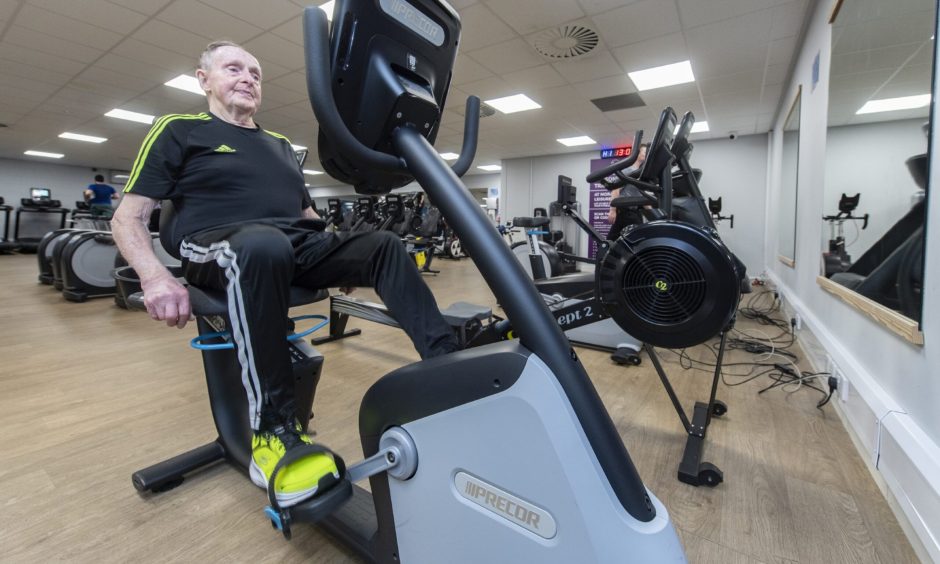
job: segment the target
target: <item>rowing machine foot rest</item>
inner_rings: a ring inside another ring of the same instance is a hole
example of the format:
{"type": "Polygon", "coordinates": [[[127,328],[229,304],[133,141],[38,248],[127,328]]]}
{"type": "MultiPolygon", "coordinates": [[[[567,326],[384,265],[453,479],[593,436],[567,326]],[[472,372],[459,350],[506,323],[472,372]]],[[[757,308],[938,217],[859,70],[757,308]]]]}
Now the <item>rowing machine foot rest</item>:
{"type": "Polygon", "coordinates": [[[480,321],[489,320],[492,316],[492,312],[491,308],[465,302],[456,302],[441,310],[441,314],[451,327],[460,327],[475,319],[480,321]]]}

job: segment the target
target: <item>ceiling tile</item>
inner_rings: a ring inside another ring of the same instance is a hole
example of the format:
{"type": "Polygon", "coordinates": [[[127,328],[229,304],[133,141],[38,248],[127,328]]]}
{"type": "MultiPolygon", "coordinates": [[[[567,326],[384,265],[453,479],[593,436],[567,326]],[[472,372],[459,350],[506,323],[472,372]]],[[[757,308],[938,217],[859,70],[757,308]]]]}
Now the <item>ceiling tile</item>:
{"type": "Polygon", "coordinates": [[[5,42],[0,42],[0,60],[8,60],[34,67],[60,73],[73,75],[81,68],[76,68],[76,63],[57,54],[53,55],[5,42]]]}
{"type": "Polygon", "coordinates": [[[492,13],[488,7],[482,4],[475,4],[460,12],[462,28],[460,44],[460,52],[465,52],[505,41],[517,37],[515,32],[492,13]]]}
{"type": "Polygon", "coordinates": [[[57,37],[34,31],[20,26],[15,25],[8,28],[3,36],[4,42],[26,48],[36,52],[43,53],[81,63],[91,63],[103,54],[102,50],[82,45],[57,37]]]}
{"type": "Polygon", "coordinates": [[[574,60],[553,62],[552,66],[570,83],[574,83],[623,74],[623,70],[618,62],[614,58],[609,51],[605,50],[574,60]]]}
{"type": "Polygon", "coordinates": [[[196,34],[209,36],[214,40],[228,39],[240,43],[256,36],[262,31],[260,27],[253,25],[219,10],[197,2],[178,0],[155,16],[159,19],[196,34]]]}
{"type": "Polygon", "coordinates": [[[78,2],[71,0],[30,0],[31,4],[43,9],[61,14],[73,21],[79,21],[109,30],[129,31],[135,29],[146,20],[146,16],[136,11],[128,9],[104,0],[82,0],[78,2]]]}
{"type": "Polygon", "coordinates": [[[776,4],[780,4],[782,0],[711,0],[707,1],[697,0],[678,0],[679,10],[684,28],[688,29],[705,24],[713,23],[739,16],[745,13],[771,8],[776,4]]]}
{"type": "Polygon", "coordinates": [[[110,3],[125,7],[147,15],[153,15],[159,11],[172,0],[108,0],[110,3]]]}
{"type": "Polygon", "coordinates": [[[67,38],[73,42],[103,50],[109,49],[119,42],[124,34],[114,30],[110,30],[71,19],[72,18],[25,3],[16,18],[15,23],[31,30],[56,37],[67,38]]]}
{"type": "Polygon", "coordinates": [[[266,29],[279,26],[290,19],[299,16],[304,10],[288,0],[264,0],[263,9],[259,9],[259,4],[257,0],[199,0],[202,2],[232,16],[256,26],[266,29]]]}
{"type": "Polygon", "coordinates": [[[519,87],[521,91],[526,92],[538,89],[554,87],[566,84],[566,80],[548,64],[543,65],[505,74],[504,78],[508,84],[519,87]]]}
{"type": "Polygon", "coordinates": [[[305,69],[304,49],[292,42],[271,34],[264,34],[244,44],[245,48],[259,59],[262,64],[263,70],[267,75],[266,65],[270,62],[293,71],[305,69]]]}
{"type": "Polygon", "coordinates": [[[685,40],[682,33],[673,33],[620,47],[612,50],[614,55],[626,73],[683,61],[690,59],[685,44],[685,40]]]}
{"type": "Polygon", "coordinates": [[[584,15],[577,3],[566,0],[515,0],[511,1],[499,0],[488,0],[484,3],[499,17],[517,32],[523,35],[554,27],[566,22],[579,18],[584,15]]]}
{"type": "Polygon", "coordinates": [[[603,40],[611,47],[617,47],[646,40],[663,35],[680,31],[680,23],[674,2],[665,2],[661,0],[644,0],[607,12],[600,16],[594,16],[592,19],[603,40]]]}
{"type": "MultiPolygon", "coordinates": [[[[579,99],[587,98],[590,99],[601,98],[621,94],[636,92],[636,89],[627,75],[624,74],[595,80],[577,83],[573,85],[580,95],[579,99]]],[[[643,97],[642,92],[639,96],[643,97]]]]}
{"type": "Polygon", "coordinates": [[[764,82],[764,69],[757,69],[723,76],[702,79],[698,81],[702,95],[707,98],[711,96],[719,95],[729,92],[734,92],[743,89],[759,89],[764,82]]]}
{"type": "Polygon", "coordinates": [[[490,77],[493,73],[466,55],[464,54],[459,54],[456,60],[453,77],[452,84],[458,85],[479,80],[490,77]]]}
{"type": "Polygon", "coordinates": [[[307,90],[306,76],[305,72],[298,71],[285,74],[276,78],[269,79],[265,79],[264,85],[272,84],[289,89],[299,94],[306,96],[308,91],[307,90]]]}
{"type": "Polygon", "coordinates": [[[272,29],[270,31],[279,37],[286,39],[299,45],[303,45],[303,27],[301,15],[298,16],[289,20],[283,24],[272,29]]]}
{"type": "Polygon", "coordinates": [[[540,65],[546,62],[542,57],[538,55],[530,45],[520,37],[512,40],[473,51],[468,53],[469,57],[489,70],[498,75],[504,74],[523,69],[540,65]]]}
{"type": "Polygon", "coordinates": [[[157,46],[191,58],[195,67],[197,59],[201,53],[211,41],[211,38],[193,33],[156,19],[152,19],[145,24],[133,35],[134,39],[148,44],[157,46]]]}
{"type": "Polygon", "coordinates": [[[587,14],[592,16],[631,4],[636,2],[638,0],[578,0],[578,3],[584,11],[587,14]]]}
{"type": "Polygon", "coordinates": [[[771,30],[771,39],[778,39],[798,36],[801,30],[803,22],[806,17],[807,11],[808,0],[794,0],[773,8],[773,22],[771,30]]]}
{"type": "Polygon", "coordinates": [[[113,49],[111,53],[134,61],[141,65],[154,77],[154,81],[163,82],[176,75],[174,74],[167,78],[163,78],[167,73],[160,70],[176,73],[190,73],[195,70],[198,53],[188,56],[130,38],[113,49]]]}
{"type": "Polygon", "coordinates": [[[72,77],[72,73],[54,71],[29,65],[23,62],[19,61],[0,58],[0,75],[9,78],[27,78],[40,81],[59,86],[66,84],[72,77]]]}
{"type": "Polygon", "coordinates": [[[471,95],[476,95],[482,100],[490,99],[512,95],[520,93],[519,91],[514,89],[500,77],[496,76],[489,78],[461,85],[461,89],[471,95]]]}

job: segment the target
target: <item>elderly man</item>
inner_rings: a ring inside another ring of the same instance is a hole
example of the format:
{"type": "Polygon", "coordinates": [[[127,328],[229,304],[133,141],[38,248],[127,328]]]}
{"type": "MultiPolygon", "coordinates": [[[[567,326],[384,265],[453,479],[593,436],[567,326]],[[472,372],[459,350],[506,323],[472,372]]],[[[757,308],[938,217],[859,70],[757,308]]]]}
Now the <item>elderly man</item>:
{"type": "MultiPolygon", "coordinates": [[[[278,461],[289,451],[311,441],[296,420],[291,363],[285,338],[290,285],[314,288],[373,286],[424,359],[457,350],[454,336],[400,241],[390,233],[324,233],[304,184],[303,174],[287,138],[258,126],[253,118],[260,106],[262,70],[256,58],[236,44],[223,41],[210,44],[201,55],[196,75],[207,96],[209,113],[167,115],[158,119],[144,140],[113,222],[114,237],[122,254],[139,275],[149,316],[181,329],[191,315],[188,294],[153,254],[146,222],[158,200],[172,199],[178,212],[175,232],[170,234],[181,253],[184,276],[190,283],[228,291],[232,333],[239,359],[254,432],[250,473],[253,482],[264,489],[278,461]]],[[[274,488],[279,505],[289,507],[316,494],[319,480],[332,473],[338,478],[336,463],[328,453],[312,453],[291,462],[279,471],[274,488]]]]}

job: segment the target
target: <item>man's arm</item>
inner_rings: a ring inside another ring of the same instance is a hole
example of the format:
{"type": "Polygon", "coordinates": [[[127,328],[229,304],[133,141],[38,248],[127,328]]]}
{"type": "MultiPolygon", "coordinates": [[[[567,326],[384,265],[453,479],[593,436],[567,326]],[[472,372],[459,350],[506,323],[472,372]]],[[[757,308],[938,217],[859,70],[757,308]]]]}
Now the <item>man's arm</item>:
{"type": "Polygon", "coordinates": [[[170,326],[184,327],[190,318],[191,312],[188,292],[184,286],[178,282],[161,262],[153,251],[152,238],[146,226],[157,201],[153,199],[128,192],[112,218],[112,232],[118,249],[139,277],[144,294],[144,303],[150,316],[155,320],[163,320],[170,326]]]}
{"type": "MultiPolygon", "coordinates": [[[[611,206],[608,213],[608,221],[611,225],[615,222],[617,209],[611,206]]],[[[610,194],[611,200],[612,200],[620,195],[621,189],[618,188],[611,191],[610,194]]]]}

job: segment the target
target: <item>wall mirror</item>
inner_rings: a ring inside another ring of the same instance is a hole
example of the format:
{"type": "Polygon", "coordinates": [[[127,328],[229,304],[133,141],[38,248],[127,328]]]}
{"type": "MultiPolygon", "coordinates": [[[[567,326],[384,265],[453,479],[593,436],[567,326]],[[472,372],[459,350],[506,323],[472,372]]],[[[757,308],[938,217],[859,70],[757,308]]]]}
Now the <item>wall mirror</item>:
{"type": "Polygon", "coordinates": [[[929,128],[933,78],[935,0],[909,0],[888,3],[881,0],[846,0],[837,2],[833,9],[824,203],[823,253],[819,284],[870,313],[880,311],[889,327],[906,321],[916,335],[921,316],[924,255],[924,233],[930,141],[929,128]]]}
{"type": "Polygon", "coordinates": [[[780,199],[778,203],[779,226],[778,239],[778,258],[790,267],[795,265],[797,196],[799,157],[801,86],[798,86],[796,96],[791,104],[785,121],[782,139],[782,151],[780,177],[780,199]]]}

